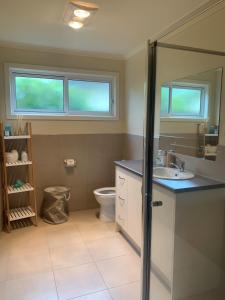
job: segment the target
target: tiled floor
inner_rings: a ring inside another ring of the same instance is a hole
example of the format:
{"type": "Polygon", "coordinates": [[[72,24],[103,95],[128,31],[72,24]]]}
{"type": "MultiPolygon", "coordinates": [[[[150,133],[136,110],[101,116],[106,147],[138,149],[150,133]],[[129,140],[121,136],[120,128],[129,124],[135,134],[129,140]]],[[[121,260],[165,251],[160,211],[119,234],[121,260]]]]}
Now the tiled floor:
{"type": "Polygon", "coordinates": [[[69,299],[84,300],[139,300],[140,259],[136,253],[122,236],[116,232],[113,224],[108,224],[100,222],[95,216],[94,210],[90,210],[72,213],[69,222],[57,226],[49,225],[41,221],[38,227],[31,227],[14,231],[10,234],[0,233],[0,300],[65,300],[69,299]]]}

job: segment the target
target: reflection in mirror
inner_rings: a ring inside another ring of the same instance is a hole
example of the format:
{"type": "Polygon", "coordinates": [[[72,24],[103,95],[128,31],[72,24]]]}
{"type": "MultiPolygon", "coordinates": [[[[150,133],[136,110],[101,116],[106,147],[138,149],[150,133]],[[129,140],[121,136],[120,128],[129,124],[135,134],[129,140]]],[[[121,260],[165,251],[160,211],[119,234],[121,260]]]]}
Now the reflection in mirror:
{"type": "Polygon", "coordinates": [[[159,149],[173,150],[177,153],[203,158],[210,160],[216,160],[217,148],[219,140],[219,131],[220,109],[222,78],[223,69],[220,67],[196,74],[161,84],[160,91],[161,96],[160,115],[160,132],[159,149]]]}

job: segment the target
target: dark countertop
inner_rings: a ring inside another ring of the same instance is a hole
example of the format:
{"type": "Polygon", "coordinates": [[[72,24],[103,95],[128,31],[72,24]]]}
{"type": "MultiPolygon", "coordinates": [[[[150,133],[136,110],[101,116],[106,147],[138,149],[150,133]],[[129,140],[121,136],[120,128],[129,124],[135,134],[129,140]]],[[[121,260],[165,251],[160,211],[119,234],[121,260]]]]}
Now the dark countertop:
{"type": "Polygon", "coordinates": [[[125,169],[130,171],[135,174],[141,177],[143,176],[143,161],[141,160],[122,160],[120,161],[115,161],[114,163],[119,166],[125,169]]]}
{"type": "MultiPolygon", "coordinates": [[[[203,190],[213,189],[220,188],[225,188],[225,182],[222,182],[218,181],[205,177],[199,175],[195,175],[195,177],[191,179],[185,180],[171,180],[165,179],[153,178],[153,183],[161,186],[175,193],[190,192],[190,191],[203,190]]],[[[143,161],[141,160],[124,160],[120,161],[115,161],[115,164],[137,175],[142,177],[143,175],[143,161]]]]}

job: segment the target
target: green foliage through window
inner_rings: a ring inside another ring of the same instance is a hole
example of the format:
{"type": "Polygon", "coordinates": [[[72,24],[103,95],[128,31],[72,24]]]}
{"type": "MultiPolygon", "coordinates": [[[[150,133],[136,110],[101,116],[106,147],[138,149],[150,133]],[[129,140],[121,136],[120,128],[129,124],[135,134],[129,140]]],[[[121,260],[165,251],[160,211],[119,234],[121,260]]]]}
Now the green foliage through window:
{"type": "Polygon", "coordinates": [[[110,101],[109,97],[110,93],[110,83],[99,82],[83,81],[73,80],[69,80],[69,110],[74,111],[79,111],[83,112],[87,111],[96,112],[110,112],[110,101]]]}
{"type": "Polygon", "coordinates": [[[34,73],[35,75],[20,71],[21,72],[12,71],[11,74],[11,95],[11,102],[13,106],[11,108],[12,113],[19,114],[34,114],[55,115],[53,114],[63,115],[100,116],[114,116],[115,109],[115,105],[113,101],[113,93],[115,89],[115,79],[114,75],[110,75],[82,74],[82,79],[74,79],[77,74],[74,74],[73,79],[70,78],[71,73],[65,74],[58,73],[50,75],[47,71],[40,71],[40,73],[34,73]]]}
{"type": "Polygon", "coordinates": [[[204,104],[204,88],[197,87],[173,86],[161,86],[161,116],[165,116],[192,117],[202,117],[202,108],[204,104]]]}
{"type": "Polygon", "coordinates": [[[49,111],[62,112],[64,104],[63,101],[63,95],[64,91],[63,86],[63,80],[56,79],[40,78],[23,77],[18,76],[15,78],[16,98],[16,109],[20,110],[29,111],[33,111],[37,110],[44,111],[49,111]]]}
{"type": "Polygon", "coordinates": [[[201,91],[200,89],[182,88],[173,88],[172,91],[172,105],[171,109],[172,113],[176,114],[187,115],[200,115],[201,111],[201,91]]]}

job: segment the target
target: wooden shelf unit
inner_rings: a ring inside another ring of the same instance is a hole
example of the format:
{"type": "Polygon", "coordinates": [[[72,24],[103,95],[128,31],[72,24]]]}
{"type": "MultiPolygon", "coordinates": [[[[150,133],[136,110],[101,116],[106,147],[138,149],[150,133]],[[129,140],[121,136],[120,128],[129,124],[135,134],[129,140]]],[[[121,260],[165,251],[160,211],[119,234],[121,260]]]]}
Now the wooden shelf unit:
{"type": "Polygon", "coordinates": [[[10,209],[9,213],[9,217],[10,221],[14,221],[26,218],[34,217],[35,215],[35,213],[30,206],[26,207],[22,207],[18,208],[10,209]]]}
{"type": "Polygon", "coordinates": [[[29,135],[19,135],[17,136],[4,136],[4,139],[7,140],[12,140],[25,139],[29,139],[32,137],[29,135]]]}
{"type": "Polygon", "coordinates": [[[15,167],[28,165],[32,164],[32,161],[22,162],[24,161],[18,161],[14,163],[6,163],[6,167],[15,167]]]}
{"type": "Polygon", "coordinates": [[[0,123],[1,137],[1,171],[2,188],[4,219],[4,227],[9,232],[13,229],[31,225],[32,224],[37,226],[37,210],[34,177],[34,173],[32,159],[32,134],[31,123],[27,122],[24,135],[4,136],[4,127],[2,123],[0,123]],[[6,160],[6,152],[15,149],[21,154],[21,144],[22,142],[22,147],[25,147],[28,154],[29,160],[26,162],[18,161],[14,163],[8,163],[6,160]],[[19,179],[21,178],[16,178],[18,169],[22,177],[23,175],[26,183],[22,187],[18,188],[14,187],[15,179],[19,179]],[[9,144],[13,142],[13,146],[9,144]],[[20,199],[16,200],[18,196],[20,199]]]}
{"type": "Polygon", "coordinates": [[[30,183],[26,183],[21,187],[17,188],[13,186],[8,186],[7,191],[8,194],[14,194],[23,192],[27,192],[32,191],[34,190],[33,185],[32,187],[30,183]]]}

